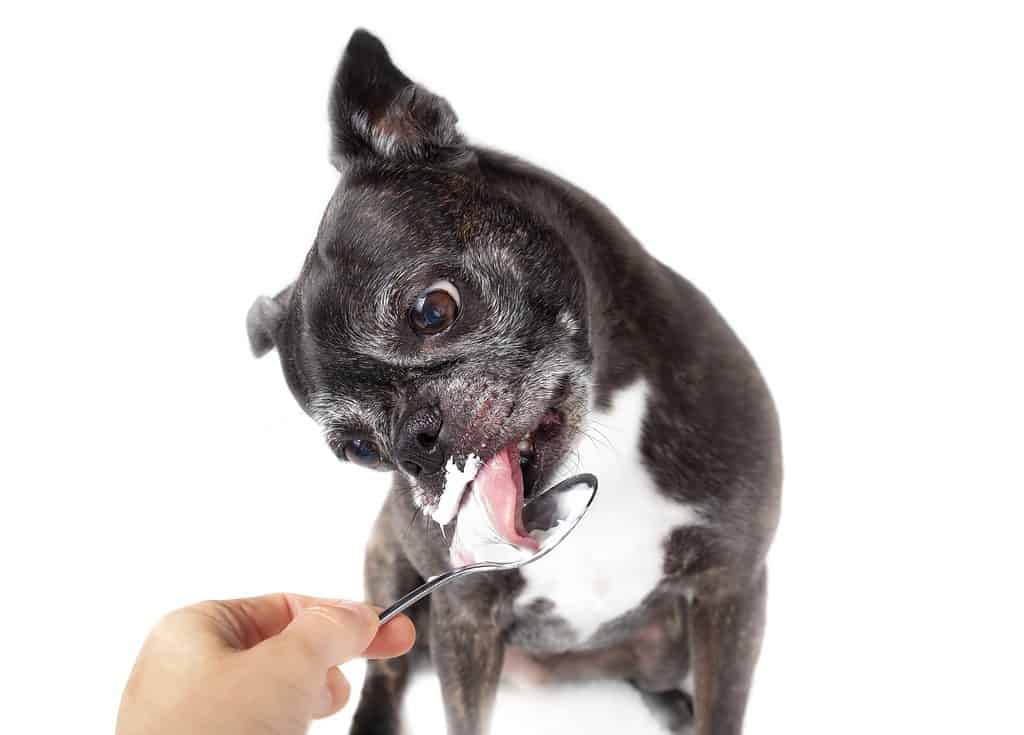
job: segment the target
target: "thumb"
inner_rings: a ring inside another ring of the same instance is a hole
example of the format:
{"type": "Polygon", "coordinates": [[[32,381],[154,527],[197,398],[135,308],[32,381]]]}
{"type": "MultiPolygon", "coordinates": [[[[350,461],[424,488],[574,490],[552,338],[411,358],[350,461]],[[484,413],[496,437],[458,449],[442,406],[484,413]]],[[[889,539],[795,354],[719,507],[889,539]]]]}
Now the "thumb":
{"type": "Polygon", "coordinates": [[[280,665],[288,667],[292,673],[302,675],[306,673],[313,676],[316,684],[321,684],[326,670],[355,658],[365,650],[373,640],[379,626],[377,614],[371,607],[357,602],[316,600],[295,597],[289,601],[300,607],[291,622],[277,635],[268,639],[254,649],[273,656],[280,665]]]}

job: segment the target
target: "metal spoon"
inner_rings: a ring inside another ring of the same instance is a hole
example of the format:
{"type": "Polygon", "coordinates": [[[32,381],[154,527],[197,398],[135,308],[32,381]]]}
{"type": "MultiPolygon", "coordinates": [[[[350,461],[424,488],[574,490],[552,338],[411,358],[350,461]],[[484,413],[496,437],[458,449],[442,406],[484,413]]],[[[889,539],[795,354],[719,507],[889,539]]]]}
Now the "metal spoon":
{"type": "Polygon", "coordinates": [[[527,532],[540,531],[544,532],[537,551],[514,561],[481,561],[453,569],[430,578],[423,584],[405,595],[379,614],[379,619],[382,624],[443,585],[461,577],[481,572],[508,570],[519,568],[542,558],[565,539],[589,509],[597,490],[597,479],[594,475],[585,473],[568,478],[529,499],[523,506],[523,522],[527,532]]]}

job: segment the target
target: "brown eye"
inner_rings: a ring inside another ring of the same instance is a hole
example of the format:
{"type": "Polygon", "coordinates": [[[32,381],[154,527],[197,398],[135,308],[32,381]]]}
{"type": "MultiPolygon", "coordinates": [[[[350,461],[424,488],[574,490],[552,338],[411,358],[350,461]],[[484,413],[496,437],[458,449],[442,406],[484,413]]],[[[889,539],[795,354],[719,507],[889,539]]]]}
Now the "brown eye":
{"type": "Polygon", "coordinates": [[[361,440],[349,440],[344,447],[344,453],[347,460],[353,463],[364,467],[375,468],[381,464],[381,458],[379,450],[373,442],[361,440]]]}
{"type": "Polygon", "coordinates": [[[425,290],[416,301],[410,313],[410,320],[416,332],[426,335],[433,335],[444,331],[450,327],[458,317],[460,312],[460,298],[458,290],[449,281],[438,281],[425,290]]]}

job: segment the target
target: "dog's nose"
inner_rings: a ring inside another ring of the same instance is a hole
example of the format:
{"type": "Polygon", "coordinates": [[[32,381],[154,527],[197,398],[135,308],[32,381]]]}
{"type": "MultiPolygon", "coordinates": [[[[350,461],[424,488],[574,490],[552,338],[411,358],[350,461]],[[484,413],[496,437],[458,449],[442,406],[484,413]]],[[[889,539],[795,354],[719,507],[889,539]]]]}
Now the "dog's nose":
{"type": "Polygon", "coordinates": [[[422,474],[429,475],[440,471],[443,467],[445,455],[440,440],[443,419],[439,408],[435,406],[423,406],[407,412],[400,423],[395,440],[395,453],[398,464],[407,473],[413,477],[418,477],[422,474]]]}

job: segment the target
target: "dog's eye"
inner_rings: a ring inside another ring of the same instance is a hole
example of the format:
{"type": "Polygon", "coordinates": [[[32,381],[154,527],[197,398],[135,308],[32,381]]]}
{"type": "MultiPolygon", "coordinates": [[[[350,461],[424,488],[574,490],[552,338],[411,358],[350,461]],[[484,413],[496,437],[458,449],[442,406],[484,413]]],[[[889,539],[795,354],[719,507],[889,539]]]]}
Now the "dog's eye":
{"type": "Polygon", "coordinates": [[[410,313],[410,320],[415,331],[425,335],[433,335],[444,331],[450,327],[458,317],[460,312],[460,294],[454,285],[447,281],[438,281],[429,287],[419,296],[410,313]]]}
{"type": "Polygon", "coordinates": [[[361,440],[349,440],[344,447],[344,453],[347,460],[353,463],[364,467],[373,468],[379,467],[381,463],[381,458],[380,453],[377,447],[373,442],[361,440]]]}

